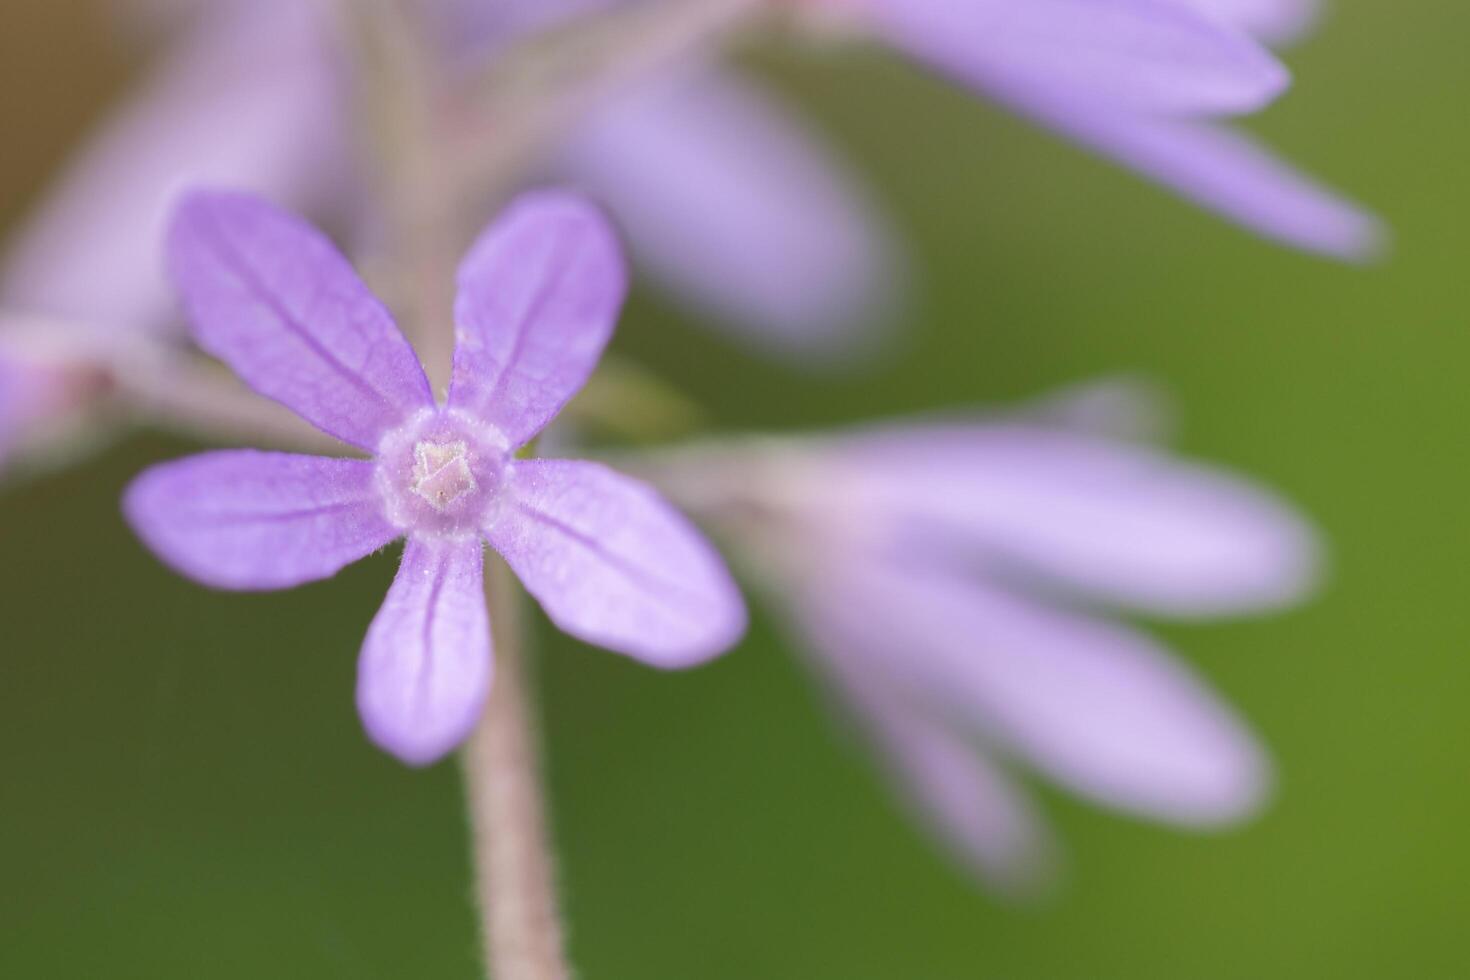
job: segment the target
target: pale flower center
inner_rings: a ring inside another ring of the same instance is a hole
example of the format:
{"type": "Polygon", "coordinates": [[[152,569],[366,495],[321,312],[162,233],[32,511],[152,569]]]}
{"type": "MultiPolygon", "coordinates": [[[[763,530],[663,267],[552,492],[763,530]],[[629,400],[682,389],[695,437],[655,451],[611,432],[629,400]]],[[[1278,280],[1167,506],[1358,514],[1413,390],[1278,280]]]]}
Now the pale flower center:
{"type": "Polygon", "coordinates": [[[438,511],[443,512],[449,505],[476,490],[478,486],[467,459],[468,449],[466,442],[438,443],[422,441],[413,446],[415,460],[412,477],[411,490],[438,511]]]}
{"type": "Polygon", "coordinates": [[[469,415],[453,410],[428,409],[406,420],[404,424],[386,434],[377,449],[376,482],[383,501],[385,516],[398,527],[413,534],[455,536],[479,533],[496,517],[510,461],[500,434],[469,415]]]}

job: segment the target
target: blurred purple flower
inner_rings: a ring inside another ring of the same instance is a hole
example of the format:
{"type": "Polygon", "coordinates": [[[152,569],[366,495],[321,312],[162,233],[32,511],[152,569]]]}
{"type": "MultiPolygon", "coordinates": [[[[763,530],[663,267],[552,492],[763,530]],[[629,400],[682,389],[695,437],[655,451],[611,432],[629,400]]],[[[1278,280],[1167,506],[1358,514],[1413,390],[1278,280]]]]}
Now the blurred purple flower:
{"type": "Polygon", "coordinates": [[[782,608],[817,669],[860,719],[908,803],[960,858],[993,884],[1017,886],[1031,882],[1049,852],[1039,823],[1002,763],[1024,763],[1090,800],[1125,811],[1187,826],[1212,826],[1243,818],[1259,805],[1270,782],[1268,762],[1247,729],[1194,675],[1144,634],[1101,617],[1105,607],[1177,617],[1205,617],[1279,607],[1298,600],[1315,580],[1316,551],[1312,532],[1290,509],[1264,492],[1223,473],[1173,459],[1155,449],[1043,424],[1034,417],[891,427],[843,436],[674,453],[655,468],[657,482],[676,500],[723,531],[782,608]]]}
{"type": "Polygon", "coordinates": [[[168,211],[181,187],[204,183],[243,187],[319,214],[330,195],[342,192],[344,143],[334,75],[321,34],[321,12],[311,4],[267,0],[250,6],[225,2],[190,23],[179,41],[133,96],[120,105],[64,168],[52,190],[12,240],[0,273],[0,303],[12,310],[74,320],[107,328],[157,331],[173,323],[177,313],[159,257],[168,211]]]}
{"type": "Polygon", "coordinates": [[[797,0],[833,6],[864,20],[892,45],[927,66],[1257,232],[1296,247],[1344,258],[1364,258],[1376,249],[1381,235],[1375,219],[1283,164],[1246,135],[1215,120],[1217,116],[1257,110],[1285,89],[1287,72],[1253,38],[1282,42],[1306,27],[1316,7],[1314,0],[797,0]]]}
{"type": "Polygon", "coordinates": [[[180,188],[198,182],[221,183],[255,190],[321,215],[346,184],[334,73],[322,45],[322,12],[310,4],[266,0],[252,7],[223,3],[183,31],[181,41],[63,169],[53,189],[8,244],[0,278],[0,467],[6,463],[7,449],[23,444],[45,449],[46,438],[82,416],[86,398],[105,394],[107,385],[94,383],[110,361],[134,348],[141,358],[176,325],[175,305],[158,258],[167,211],[180,188]]]}
{"type": "MultiPolygon", "coordinates": [[[[903,262],[886,220],[844,163],[807,134],[811,127],[753,81],[722,69],[709,58],[691,57],[667,70],[612,90],[553,148],[545,168],[559,180],[575,184],[604,202],[617,218],[637,262],[655,283],[744,341],[771,352],[798,358],[859,357],[876,343],[879,329],[895,308],[903,262]]],[[[626,0],[512,0],[500,4],[446,0],[436,6],[445,47],[467,63],[495,58],[514,43],[588,13],[628,4],[626,0]]]]}
{"type": "Polygon", "coordinates": [[[168,234],[168,260],[202,347],[228,363],[247,383],[373,459],[337,459],[246,450],[207,453],[149,469],[127,491],[124,510],[137,533],[163,560],[187,576],[222,589],[274,589],[328,577],[346,565],[406,535],[402,565],[361,649],[357,701],[371,739],[409,764],[428,764],[454,747],[476,722],[491,681],[490,636],[481,580],[483,540],[499,552],[558,626],[574,635],[666,669],[693,665],[730,647],[744,628],[744,606],[719,557],[690,525],[646,486],[592,462],[515,458],[587,380],[610,336],[627,284],[617,241],[599,213],[575,198],[549,192],[523,197],[481,236],[459,268],[453,377],[445,405],[437,405],[419,362],[390,317],[331,244],[311,227],[249,195],[197,192],[179,206],[168,234]]]}
{"type": "Polygon", "coordinates": [[[807,136],[806,127],[753,82],[707,64],[692,64],[614,95],[569,135],[552,166],[557,174],[604,200],[617,217],[635,254],[653,280],[706,313],[739,338],[772,352],[800,358],[857,357],[871,349],[896,303],[902,262],[886,223],[848,170],[807,136]]]}
{"type": "MultiPolygon", "coordinates": [[[[902,261],[884,222],[855,179],[805,133],[806,127],[750,82],[695,60],[608,94],[544,161],[545,174],[580,185],[606,202],[624,227],[635,257],[652,278],[750,343],[792,355],[849,354],[867,345],[893,305],[902,261]]],[[[1212,121],[1214,116],[1256,108],[1283,87],[1286,73],[1246,32],[1276,41],[1303,27],[1312,10],[1308,0],[800,0],[849,10],[914,57],[1260,231],[1306,248],[1342,255],[1361,255],[1374,242],[1374,222],[1270,157],[1246,137],[1212,121]]],[[[17,243],[0,279],[0,302],[22,309],[150,325],[171,319],[167,293],[151,247],[174,188],[193,180],[248,187],[316,215],[355,185],[344,134],[346,93],[332,56],[331,26],[312,5],[271,0],[260,3],[182,4],[195,18],[174,56],[79,156],[17,243]]],[[[489,59],[528,35],[622,0],[521,0],[500,4],[443,0],[427,9],[439,15],[447,50],[489,59]]]]}

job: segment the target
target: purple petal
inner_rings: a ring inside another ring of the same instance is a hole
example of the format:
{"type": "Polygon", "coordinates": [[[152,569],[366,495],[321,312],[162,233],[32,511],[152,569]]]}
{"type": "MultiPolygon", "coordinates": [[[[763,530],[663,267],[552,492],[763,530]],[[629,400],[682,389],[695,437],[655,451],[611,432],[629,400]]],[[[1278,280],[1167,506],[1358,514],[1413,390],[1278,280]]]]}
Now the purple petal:
{"type": "Polygon", "coordinates": [[[357,703],[366,731],[375,743],[411,766],[427,765],[453,749],[471,732],[481,713],[491,684],[492,666],[488,615],[482,586],[483,544],[477,539],[408,539],[401,565],[384,603],[369,628],[359,663],[357,703]]]}
{"type": "Polygon", "coordinates": [[[210,16],[80,150],[11,246],[0,280],[0,299],[9,307],[133,329],[157,329],[177,319],[160,255],[168,211],[181,187],[203,182],[252,189],[297,206],[317,205],[341,187],[341,135],[338,131],[334,77],[318,36],[318,16],[307,3],[233,4],[228,16],[210,16]]]}
{"type": "Polygon", "coordinates": [[[498,55],[508,48],[548,30],[561,27],[579,16],[597,13],[626,2],[626,0],[513,0],[509,2],[486,2],[482,0],[436,0],[424,7],[422,14],[437,40],[439,51],[456,63],[473,64],[498,55]]]}
{"type": "Polygon", "coordinates": [[[385,309],[355,274],[347,261],[318,230],[248,194],[193,192],[177,208],[169,231],[168,258],[172,276],[181,291],[200,346],[229,364],[255,390],[278,401],[329,434],[369,451],[375,449],[384,433],[434,401],[419,361],[385,309]]]}
{"type": "Polygon", "coordinates": [[[1205,14],[1219,18],[1268,43],[1278,44],[1297,39],[1312,25],[1320,11],[1319,0],[1176,0],[1205,14]]]}
{"type": "MultiPolygon", "coordinates": [[[[886,684],[883,676],[849,666],[840,651],[831,651],[820,666],[833,679],[841,696],[856,712],[899,790],[898,797],[912,810],[919,821],[964,864],[991,885],[1007,889],[1023,889],[1034,885],[1047,871],[1049,844],[1041,824],[1022,792],[978,747],[951,727],[908,704],[886,684]]],[[[818,650],[837,641],[815,641],[818,650]]]]}
{"type": "Polygon", "coordinates": [[[875,13],[891,42],[963,83],[985,90],[1038,87],[1086,96],[1100,105],[1152,113],[1191,114],[1254,111],[1276,97],[1289,83],[1285,70],[1269,52],[1236,28],[1171,0],[879,0],[875,13]]]}
{"type": "Polygon", "coordinates": [[[23,364],[6,357],[0,352],[0,468],[3,466],[10,451],[19,440],[30,419],[36,414],[35,406],[46,400],[32,376],[23,364]]]}
{"type": "Polygon", "coordinates": [[[386,545],[402,533],[384,518],[371,462],[242,450],[207,453],[152,467],[133,480],[124,497],[124,511],[135,532],[165,562],[184,575],[220,589],[280,589],[327,577],[346,565],[386,545]]]}
{"type": "Polygon", "coordinates": [[[854,178],[807,135],[803,127],[758,88],[705,68],[695,68],[619,95],[589,118],[567,143],[560,160],[563,171],[609,204],[627,235],[635,257],[668,290],[715,316],[738,337],[786,355],[847,354],[854,343],[866,343],[894,304],[895,260],[882,224],[854,178]]]}
{"type": "Polygon", "coordinates": [[[619,243],[599,210],[577,197],[555,192],[524,194],[482,234],[460,267],[455,312],[457,337],[449,404],[494,425],[514,448],[530,440],[555,416],[592,373],[613,330],[627,288],[626,273],[619,243]]]}
{"type": "Polygon", "coordinates": [[[1219,125],[1102,111],[1082,101],[1016,92],[1006,99],[1012,106],[1198,203],[1267,237],[1298,248],[1346,259],[1370,259],[1381,247],[1382,231],[1375,218],[1294,170],[1244,134],[1219,125]]]}
{"type": "Polygon", "coordinates": [[[655,666],[673,668],[693,665],[723,652],[739,639],[746,622],[743,602],[720,557],[690,523],[647,486],[595,463],[558,460],[529,460],[515,462],[502,510],[486,534],[559,628],[586,641],[623,652],[655,666]]]}
{"type": "Polygon", "coordinates": [[[923,555],[979,558],[992,573],[1070,590],[1092,598],[1162,613],[1197,616],[1274,607],[1297,601],[1315,580],[1318,563],[1314,534],[1291,509],[1259,488],[1216,470],[1177,461],[1148,447],[1100,441],[1062,431],[1018,425],[991,424],[885,430],[852,438],[838,450],[838,467],[829,478],[861,512],[870,529],[889,528],[899,546],[923,555]]]}
{"type": "Polygon", "coordinates": [[[834,566],[830,578],[813,588],[806,610],[812,635],[829,646],[829,656],[846,658],[849,668],[882,672],[958,722],[1005,746],[1072,790],[1119,809],[1186,824],[1211,825],[1238,819],[1259,805],[1268,784],[1268,767],[1255,741],[1230,711],[1181,666],[1143,636],[1123,628],[1041,607],[980,585],[908,568],[864,566],[859,559],[834,566]]]}

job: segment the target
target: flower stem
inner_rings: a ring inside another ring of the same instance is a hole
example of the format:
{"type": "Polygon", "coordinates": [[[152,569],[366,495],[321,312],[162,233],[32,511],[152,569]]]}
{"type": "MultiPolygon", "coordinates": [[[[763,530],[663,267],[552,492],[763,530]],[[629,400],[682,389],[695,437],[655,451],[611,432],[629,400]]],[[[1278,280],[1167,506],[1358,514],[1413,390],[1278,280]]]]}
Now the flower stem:
{"type": "Polygon", "coordinates": [[[534,722],[527,694],[520,619],[521,597],[514,578],[502,561],[489,560],[486,591],[495,643],[496,673],[489,705],[462,755],[476,872],[476,890],[482,914],[482,936],[489,975],[498,980],[564,980],[571,975],[563,953],[562,931],[553,882],[554,872],[544,823],[534,722]]]}

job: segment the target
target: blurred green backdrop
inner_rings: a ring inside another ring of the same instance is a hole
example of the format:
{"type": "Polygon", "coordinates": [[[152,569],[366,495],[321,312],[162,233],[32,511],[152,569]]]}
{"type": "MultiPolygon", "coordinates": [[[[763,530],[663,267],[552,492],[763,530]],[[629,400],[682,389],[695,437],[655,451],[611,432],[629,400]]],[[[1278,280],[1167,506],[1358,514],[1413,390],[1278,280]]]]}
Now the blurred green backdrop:
{"type": "MultiPolygon", "coordinates": [[[[1182,448],[1270,481],[1315,515],[1333,544],[1333,578],[1316,604],[1271,621],[1166,630],[1168,638],[1256,723],[1283,770],[1278,799],[1259,821],[1230,834],[1202,838],[1142,825],[1043,794],[1072,860],[1056,900],[1017,908],[989,900],[944,864],[896,811],[866,765],[837,739],[805,677],[763,621],[737,653],[699,672],[668,676],[574,644],[538,624],[548,765],[573,958],[586,978],[877,980],[1469,976],[1463,884],[1470,872],[1470,794],[1464,758],[1470,731],[1466,414],[1470,161],[1470,8],[1458,0],[1344,1],[1313,40],[1289,54],[1299,86],[1258,125],[1283,151],[1380,210],[1396,231],[1392,257],[1371,269],[1340,267],[1268,246],[969,98],[880,57],[767,55],[757,67],[812,113],[867,174],[911,237],[923,286],[906,344],[870,375],[812,379],[737,353],[641,294],[626,315],[618,345],[708,400],[720,426],[799,427],[1016,397],[1102,373],[1137,369],[1168,384],[1183,412],[1182,448]]],[[[355,653],[395,563],[380,555],[323,584],[267,597],[210,594],[167,573],[126,532],[115,509],[120,487],[142,465],[190,447],[141,437],[81,468],[0,494],[0,650],[0,977],[474,978],[477,956],[455,766],[412,773],[371,749],[351,706],[355,653]]],[[[0,222],[9,227],[75,139],[138,68],[100,4],[7,0],[0,29],[0,222]]]]}

